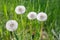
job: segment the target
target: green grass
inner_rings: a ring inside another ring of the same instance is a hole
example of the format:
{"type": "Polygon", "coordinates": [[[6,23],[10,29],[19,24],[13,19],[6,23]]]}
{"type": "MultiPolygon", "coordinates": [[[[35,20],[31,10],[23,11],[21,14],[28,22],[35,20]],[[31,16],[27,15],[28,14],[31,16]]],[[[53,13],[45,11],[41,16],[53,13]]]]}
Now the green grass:
{"type": "Polygon", "coordinates": [[[31,40],[31,35],[34,31],[35,32],[34,39],[32,40],[39,40],[40,36],[39,37],[40,33],[40,30],[41,22],[39,22],[36,20],[31,21],[27,18],[27,14],[32,11],[36,11],[34,12],[38,13],[42,11],[47,13],[48,17],[47,21],[44,22],[44,28],[47,33],[47,34],[49,38],[49,40],[55,40],[53,39],[58,40],[59,40],[60,28],[60,0],[0,0],[0,40],[10,40],[10,32],[7,30],[6,30],[5,26],[7,21],[10,20],[16,20],[19,24],[18,28],[14,33],[13,31],[13,36],[14,36],[16,40],[27,40],[31,40]],[[15,7],[19,5],[24,5],[26,8],[26,12],[22,15],[22,19],[21,20],[21,15],[17,15],[15,12],[15,7]],[[57,39],[56,37],[51,31],[53,28],[56,33],[58,37],[57,39]],[[29,30],[31,25],[32,29],[31,30],[31,34],[29,30]],[[23,30],[24,28],[24,32],[23,30]],[[30,25],[30,23],[31,23],[31,24],[30,25]],[[28,31],[28,32],[27,33],[27,31],[28,31]],[[23,39],[23,38],[24,38],[25,39],[23,39]]]}

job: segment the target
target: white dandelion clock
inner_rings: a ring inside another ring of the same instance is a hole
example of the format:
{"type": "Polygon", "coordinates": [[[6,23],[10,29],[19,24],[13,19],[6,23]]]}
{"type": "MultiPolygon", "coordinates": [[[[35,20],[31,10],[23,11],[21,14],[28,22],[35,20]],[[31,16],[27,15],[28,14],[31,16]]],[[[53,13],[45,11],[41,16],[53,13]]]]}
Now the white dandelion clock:
{"type": "Polygon", "coordinates": [[[46,21],[47,19],[47,14],[43,12],[40,12],[37,16],[37,20],[40,21],[46,21]]]}
{"type": "Polygon", "coordinates": [[[7,21],[6,25],[6,29],[9,31],[14,31],[18,28],[18,24],[17,21],[13,20],[8,20],[10,21],[7,21]]]}
{"type": "Polygon", "coordinates": [[[25,6],[18,6],[15,8],[15,12],[18,14],[23,14],[24,13],[26,9],[25,6]]]}
{"type": "Polygon", "coordinates": [[[36,18],[37,16],[38,15],[34,12],[29,12],[28,16],[27,14],[28,19],[32,20],[36,18]]]}

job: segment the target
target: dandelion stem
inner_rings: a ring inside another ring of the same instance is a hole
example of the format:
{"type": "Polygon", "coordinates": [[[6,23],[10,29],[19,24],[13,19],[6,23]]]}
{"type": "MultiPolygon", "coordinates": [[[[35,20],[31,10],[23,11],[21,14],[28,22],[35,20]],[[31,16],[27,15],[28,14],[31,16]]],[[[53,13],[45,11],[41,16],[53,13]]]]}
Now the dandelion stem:
{"type": "Polygon", "coordinates": [[[13,40],[14,40],[13,34],[14,33],[10,32],[10,39],[13,40]]]}
{"type": "Polygon", "coordinates": [[[32,23],[30,19],[30,30],[31,40],[32,40],[32,24],[31,26],[32,23]]]}
{"type": "Polygon", "coordinates": [[[41,22],[41,26],[40,35],[40,40],[42,36],[42,35],[43,23],[44,22],[41,22]]]}
{"type": "MultiPolygon", "coordinates": [[[[21,15],[21,23],[23,28],[23,32],[24,30],[23,21],[22,14],[21,15]]],[[[23,40],[24,40],[24,31],[23,33],[23,40]]]]}

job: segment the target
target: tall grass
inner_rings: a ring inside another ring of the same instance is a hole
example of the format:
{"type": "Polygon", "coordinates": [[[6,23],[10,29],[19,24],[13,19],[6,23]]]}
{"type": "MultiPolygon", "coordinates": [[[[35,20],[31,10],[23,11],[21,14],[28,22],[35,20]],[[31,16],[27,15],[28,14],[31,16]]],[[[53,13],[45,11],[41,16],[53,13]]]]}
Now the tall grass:
{"type": "Polygon", "coordinates": [[[31,21],[27,18],[27,14],[32,11],[38,12],[37,13],[37,14],[42,11],[42,12],[46,12],[48,16],[48,20],[44,22],[44,28],[47,33],[47,34],[49,38],[49,40],[59,40],[60,36],[59,33],[60,35],[60,0],[0,0],[0,40],[10,40],[10,33],[7,29],[6,31],[5,25],[7,21],[12,19],[17,21],[19,23],[18,28],[14,33],[13,31],[14,40],[41,40],[39,39],[40,37],[40,30],[41,22],[40,22],[36,20],[31,21]],[[26,8],[26,12],[22,15],[17,15],[15,12],[15,7],[19,5],[24,5],[26,8]],[[51,32],[52,30],[53,29],[56,34],[57,34],[58,38],[51,32]],[[32,35],[33,32],[34,33],[34,37],[35,38],[31,39],[32,35]],[[30,28],[31,26],[31,30],[30,28]],[[30,29],[30,30],[29,31],[29,29],[30,29]]]}

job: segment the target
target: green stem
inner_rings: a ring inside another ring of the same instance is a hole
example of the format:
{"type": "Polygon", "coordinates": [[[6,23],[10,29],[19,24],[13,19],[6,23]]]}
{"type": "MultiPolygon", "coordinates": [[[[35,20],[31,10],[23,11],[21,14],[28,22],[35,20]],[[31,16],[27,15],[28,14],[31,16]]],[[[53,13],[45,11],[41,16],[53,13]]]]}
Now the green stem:
{"type": "Polygon", "coordinates": [[[30,30],[31,40],[32,40],[32,24],[31,26],[32,23],[30,19],[30,30]]]}
{"type": "Polygon", "coordinates": [[[44,22],[41,22],[41,26],[40,35],[40,40],[42,36],[42,35],[43,23],[44,22]]]}
{"type": "Polygon", "coordinates": [[[14,40],[13,32],[10,32],[10,39],[12,40],[13,39],[14,40]]]}
{"type": "MultiPolygon", "coordinates": [[[[23,32],[24,30],[23,21],[22,14],[21,15],[21,23],[23,28],[23,32]]],[[[23,34],[23,40],[24,40],[25,35],[24,37],[24,31],[23,34]]]]}

